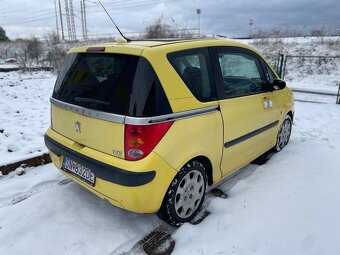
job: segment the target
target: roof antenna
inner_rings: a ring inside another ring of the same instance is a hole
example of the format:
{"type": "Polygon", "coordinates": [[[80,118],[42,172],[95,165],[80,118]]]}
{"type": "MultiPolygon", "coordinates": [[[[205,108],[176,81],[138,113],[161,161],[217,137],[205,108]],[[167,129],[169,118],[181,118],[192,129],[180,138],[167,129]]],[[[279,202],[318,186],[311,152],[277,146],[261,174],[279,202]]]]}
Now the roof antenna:
{"type": "Polygon", "coordinates": [[[131,39],[125,37],[114,21],[108,12],[103,5],[100,0],[98,0],[98,1],[111,20],[114,25],[120,34],[127,42],[131,42],[131,39]]]}

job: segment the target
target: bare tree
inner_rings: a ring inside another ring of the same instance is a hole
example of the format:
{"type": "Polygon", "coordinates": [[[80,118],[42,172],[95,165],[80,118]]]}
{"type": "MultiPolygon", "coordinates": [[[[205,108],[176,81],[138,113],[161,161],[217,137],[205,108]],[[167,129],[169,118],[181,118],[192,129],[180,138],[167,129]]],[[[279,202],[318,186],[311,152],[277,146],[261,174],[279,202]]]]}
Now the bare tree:
{"type": "Polygon", "coordinates": [[[312,28],[311,31],[311,36],[324,36],[324,29],[322,27],[316,26],[312,28]]]}
{"type": "Polygon", "coordinates": [[[41,56],[43,48],[42,47],[42,43],[38,38],[33,36],[29,39],[26,40],[25,50],[30,58],[34,59],[35,58],[37,62],[37,64],[40,56],[41,56]]]}
{"type": "Polygon", "coordinates": [[[254,32],[252,36],[255,38],[277,38],[290,37],[294,37],[303,36],[303,32],[298,28],[293,27],[286,25],[282,25],[268,29],[259,29],[254,32]]]}
{"type": "Polygon", "coordinates": [[[182,38],[192,38],[193,36],[189,29],[185,28],[180,28],[178,24],[177,25],[173,18],[165,18],[162,14],[161,16],[154,20],[154,22],[145,27],[146,38],[148,39],[165,38],[175,38],[173,37],[182,38]]]}
{"type": "Polygon", "coordinates": [[[51,30],[51,31],[47,33],[43,36],[46,42],[47,46],[52,46],[60,43],[60,39],[59,39],[58,35],[55,30],[51,30]]]}
{"type": "Polygon", "coordinates": [[[60,70],[61,67],[65,56],[67,51],[68,50],[66,50],[59,46],[56,45],[52,47],[49,53],[50,63],[52,68],[55,72],[59,70],[60,70]]]}
{"type": "Polygon", "coordinates": [[[147,39],[164,38],[174,37],[173,36],[173,34],[171,32],[171,26],[165,22],[164,17],[162,16],[158,18],[151,24],[150,24],[145,28],[146,36],[147,39]]]}

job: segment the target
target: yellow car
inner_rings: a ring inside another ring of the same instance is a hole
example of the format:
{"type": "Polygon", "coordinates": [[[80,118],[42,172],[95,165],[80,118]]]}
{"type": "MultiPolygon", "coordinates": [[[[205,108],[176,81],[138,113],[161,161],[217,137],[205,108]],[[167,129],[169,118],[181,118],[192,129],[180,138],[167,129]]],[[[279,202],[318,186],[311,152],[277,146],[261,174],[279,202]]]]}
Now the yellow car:
{"type": "Polygon", "coordinates": [[[66,56],[51,98],[51,125],[44,138],[53,162],[65,175],[102,198],[119,207],[139,213],[157,213],[165,222],[177,226],[193,219],[202,205],[207,187],[216,183],[271,149],[281,150],[289,141],[294,111],[292,92],[256,50],[241,43],[218,40],[179,40],[173,41],[137,41],[112,43],[71,49],[66,56]]]}

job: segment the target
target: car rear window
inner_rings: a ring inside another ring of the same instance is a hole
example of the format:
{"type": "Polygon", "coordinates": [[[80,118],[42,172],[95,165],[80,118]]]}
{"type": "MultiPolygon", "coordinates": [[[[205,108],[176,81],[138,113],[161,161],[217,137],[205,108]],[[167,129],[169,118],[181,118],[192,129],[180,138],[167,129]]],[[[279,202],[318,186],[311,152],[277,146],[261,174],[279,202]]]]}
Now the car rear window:
{"type": "Polygon", "coordinates": [[[155,116],[172,113],[170,105],[159,80],[155,72],[150,64],[146,59],[136,56],[120,54],[94,53],[72,53],[66,55],[63,66],[58,76],[52,97],[58,100],[75,105],[91,109],[110,113],[130,116],[135,117],[146,117],[155,116]]]}

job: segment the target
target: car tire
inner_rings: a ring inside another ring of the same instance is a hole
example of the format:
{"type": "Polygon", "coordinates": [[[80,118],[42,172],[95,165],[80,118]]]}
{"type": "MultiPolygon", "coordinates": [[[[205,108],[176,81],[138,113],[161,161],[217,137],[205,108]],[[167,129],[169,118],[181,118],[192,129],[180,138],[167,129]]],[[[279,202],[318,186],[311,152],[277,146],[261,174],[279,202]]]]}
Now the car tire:
{"type": "Polygon", "coordinates": [[[276,152],[278,152],[282,150],[288,143],[291,135],[292,125],[292,120],[290,116],[288,115],[286,115],[284,120],[281,125],[278,132],[276,145],[274,148],[276,152]]]}
{"type": "Polygon", "coordinates": [[[194,160],[187,163],[177,174],[171,183],[164,198],[159,212],[157,213],[158,217],[167,223],[174,226],[180,226],[186,222],[190,222],[196,215],[199,211],[203,203],[207,187],[208,181],[206,170],[203,164],[196,160],[194,160]]]}

